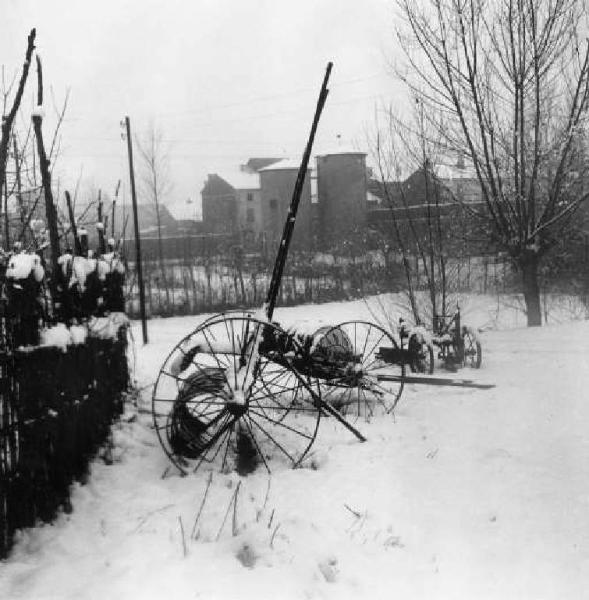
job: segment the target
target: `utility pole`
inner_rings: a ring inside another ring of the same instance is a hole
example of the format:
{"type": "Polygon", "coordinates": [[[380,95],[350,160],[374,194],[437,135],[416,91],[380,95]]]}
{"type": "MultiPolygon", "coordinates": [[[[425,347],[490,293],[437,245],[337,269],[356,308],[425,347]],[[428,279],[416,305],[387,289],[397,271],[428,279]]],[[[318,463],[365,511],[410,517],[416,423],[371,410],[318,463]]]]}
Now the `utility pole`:
{"type": "Polygon", "coordinates": [[[148,343],[148,339],[145,306],[145,296],[142,267],[142,261],[140,237],[138,219],[136,194],[133,159],[130,119],[126,115],[125,121],[127,144],[129,164],[130,179],[135,236],[136,264],[139,290],[140,312],[142,324],[142,332],[144,345],[148,343]]]}

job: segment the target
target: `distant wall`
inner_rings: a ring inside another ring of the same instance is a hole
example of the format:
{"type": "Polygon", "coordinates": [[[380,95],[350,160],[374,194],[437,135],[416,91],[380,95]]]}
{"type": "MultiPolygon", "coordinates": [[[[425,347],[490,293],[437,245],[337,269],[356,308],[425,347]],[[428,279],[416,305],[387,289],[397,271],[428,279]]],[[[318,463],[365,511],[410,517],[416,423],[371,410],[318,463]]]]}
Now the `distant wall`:
{"type": "MultiPolygon", "coordinates": [[[[269,170],[260,171],[261,186],[262,229],[265,233],[268,246],[268,251],[271,256],[275,255],[278,242],[282,234],[299,169],[283,169],[269,170]]],[[[293,248],[309,248],[312,241],[311,196],[310,177],[307,173],[303,187],[292,243],[293,248]]]]}
{"type": "Polygon", "coordinates": [[[356,154],[349,154],[331,154],[317,157],[318,202],[320,242],[324,247],[339,243],[353,230],[366,227],[366,203],[367,189],[365,155],[360,153],[356,154]]]}

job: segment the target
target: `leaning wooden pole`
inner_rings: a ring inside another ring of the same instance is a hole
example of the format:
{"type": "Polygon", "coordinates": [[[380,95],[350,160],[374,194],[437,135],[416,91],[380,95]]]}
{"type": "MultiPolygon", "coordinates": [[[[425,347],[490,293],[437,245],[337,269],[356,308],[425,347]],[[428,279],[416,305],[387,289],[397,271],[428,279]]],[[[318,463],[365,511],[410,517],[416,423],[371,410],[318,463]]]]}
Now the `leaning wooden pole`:
{"type": "Polygon", "coordinates": [[[282,277],[295,224],[298,209],[314,140],[319,120],[329,91],[327,86],[333,64],[329,62],[327,66],[308,140],[296,180],[290,205],[272,274],[265,305],[265,309],[268,320],[272,319],[278,295],[282,277]]]}
{"type": "Polygon", "coordinates": [[[4,183],[5,179],[9,145],[12,128],[23,96],[25,86],[29,73],[32,55],[35,48],[35,43],[36,31],[33,27],[29,34],[25,57],[19,82],[12,106],[6,115],[3,115],[0,130],[0,191],[4,183]]]}
{"type": "Polygon", "coordinates": [[[42,67],[40,57],[36,55],[38,87],[37,100],[37,106],[33,113],[32,120],[37,143],[37,147],[39,158],[39,165],[44,193],[47,224],[50,240],[52,273],[57,273],[58,265],[58,258],[60,253],[57,223],[57,215],[52,194],[50,162],[46,154],[44,145],[42,129],[43,111],[43,90],[42,67]]]}
{"type": "Polygon", "coordinates": [[[140,311],[142,326],[143,343],[148,344],[148,338],[146,318],[145,295],[142,266],[142,261],[140,237],[136,193],[134,172],[132,144],[130,120],[126,115],[125,120],[127,142],[129,165],[131,193],[132,199],[133,215],[135,235],[136,263],[139,291],[140,311]]]}

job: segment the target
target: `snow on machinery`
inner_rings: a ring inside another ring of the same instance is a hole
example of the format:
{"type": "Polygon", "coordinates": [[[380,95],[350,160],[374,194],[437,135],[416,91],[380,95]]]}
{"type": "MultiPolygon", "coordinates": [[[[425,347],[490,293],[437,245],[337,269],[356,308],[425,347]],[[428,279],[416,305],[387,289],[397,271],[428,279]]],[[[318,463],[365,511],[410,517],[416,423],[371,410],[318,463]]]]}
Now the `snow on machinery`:
{"type": "Polygon", "coordinates": [[[206,465],[246,473],[261,463],[270,472],[270,461],[299,466],[315,441],[321,418],[334,418],[362,442],[366,439],[350,421],[349,417],[370,416],[379,409],[389,414],[395,407],[407,381],[449,385],[486,387],[470,382],[406,376],[405,367],[409,362],[409,351],[399,346],[393,336],[379,325],[365,321],[350,321],[308,332],[285,330],[272,319],[317,126],[328,92],[327,86],[332,66],[328,63],[309,137],[295,184],[265,303],[256,314],[238,311],[218,314],[205,321],[178,343],[169,354],[159,372],[152,394],[152,417],[161,445],[171,461],[184,474],[206,465]]]}
{"type": "Polygon", "coordinates": [[[401,346],[405,351],[403,357],[413,373],[433,374],[435,362],[435,348],[439,349],[436,357],[441,360],[443,368],[449,371],[455,371],[459,368],[465,366],[479,369],[482,363],[482,347],[476,331],[471,327],[462,325],[459,307],[452,315],[433,316],[433,332],[422,326],[411,327],[401,318],[398,329],[401,346]]]}

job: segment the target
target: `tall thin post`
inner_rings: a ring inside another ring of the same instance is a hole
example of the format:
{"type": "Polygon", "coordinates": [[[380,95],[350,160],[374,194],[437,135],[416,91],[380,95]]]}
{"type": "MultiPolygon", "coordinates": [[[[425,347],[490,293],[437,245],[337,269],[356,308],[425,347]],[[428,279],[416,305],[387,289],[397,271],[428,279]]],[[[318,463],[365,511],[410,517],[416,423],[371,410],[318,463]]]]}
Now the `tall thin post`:
{"type": "Polygon", "coordinates": [[[51,185],[51,172],[43,141],[42,127],[43,111],[43,91],[42,68],[40,57],[36,56],[38,80],[37,107],[32,116],[33,125],[36,138],[40,169],[45,200],[47,227],[49,231],[51,254],[51,261],[53,278],[58,270],[58,260],[60,253],[57,219],[57,213],[54,203],[51,185]]]}
{"type": "Polygon", "coordinates": [[[115,239],[115,221],[116,205],[120,187],[121,181],[119,178],[116,188],[114,198],[112,202],[111,213],[111,238],[115,239]]]}
{"type": "Polygon", "coordinates": [[[74,251],[75,255],[80,256],[82,255],[82,248],[80,239],[78,235],[77,226],[75,218],[73,206],[71,198],[69,191],[65,190],[65,195],[69,218],[70,222],[70,226],[74,239],[74,251]]]}
{"type": "Polygon", "coordinates": [[[10,247],[10,236],[9,225],[8,202],[8,189],[6,173],[5,172],[4,179],[4,193],[3,208],[4,212],[5,244],[5,250],[8,251],[10,247]]]}
{"type": "Polygon", "coordinates": [[[15,168],[17,191],[17,197],[21,227],[24,233],[25,212],[23,205],[22,191],[21,172],[20,174],[21,163],[19,159],[17,139],[15,134],[13,137],[13,149],[15,160],[15,168]]]}
{"type": "Polygon", "coordinates": [[[329,91],[327,85],[333,64],[329,62],[327,66],[307,144],[304,153],[295,184],[291,201],[271,279],[265,305],[266,313],[268,320],[272,319],[273,314],[276,303],[290,243],[294,229],[298,207],[300,200],[307,171],[308,164],[320,116],[322,111],[329,91]]]}
{"type": "Polygon", "coordinates": [[[128,153],[131,190],[135,236],[136,264],[139,290],[140,312],[142,324],[142,333],[144,345],[148,343],[148,339],[145,304],[145,295],[142,266],[142,261],[140,237],[138,218],[136,193],[134,172],[132,144],[130,120],[126,115],[125,120],[128,153]]]}
{"type": "Polygon", "coordinates": [[[103,215],[103,203],[101,194],[101,190],[99,190],[98,195],[97,218],[97,225],[99,253],[102,255],[106,252],[105,234],[104,230],[105,226],[103,215]]]}

